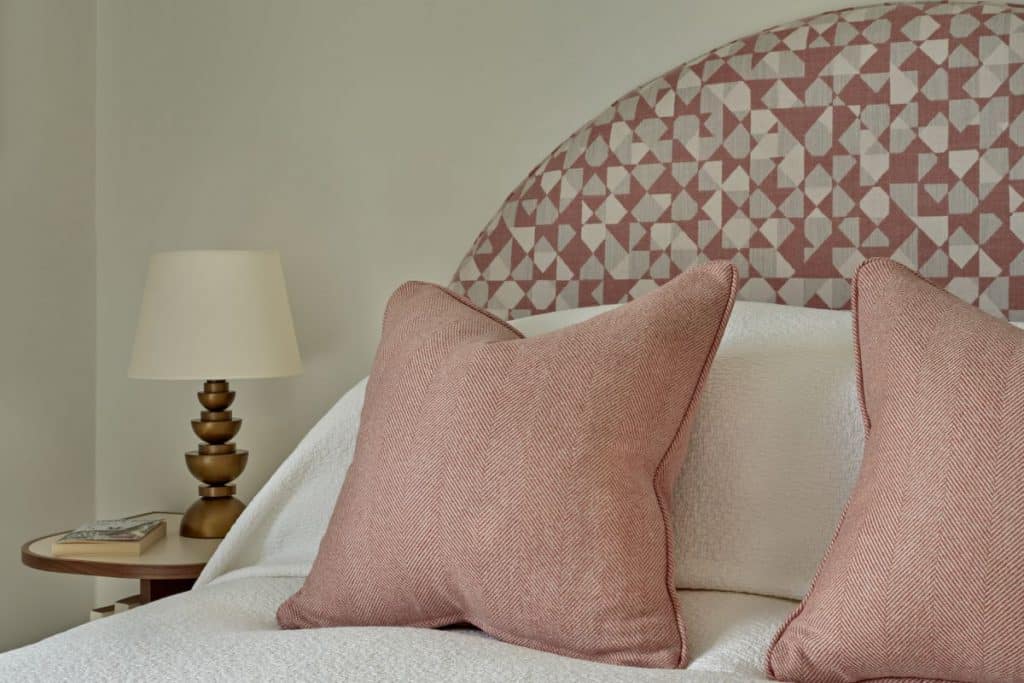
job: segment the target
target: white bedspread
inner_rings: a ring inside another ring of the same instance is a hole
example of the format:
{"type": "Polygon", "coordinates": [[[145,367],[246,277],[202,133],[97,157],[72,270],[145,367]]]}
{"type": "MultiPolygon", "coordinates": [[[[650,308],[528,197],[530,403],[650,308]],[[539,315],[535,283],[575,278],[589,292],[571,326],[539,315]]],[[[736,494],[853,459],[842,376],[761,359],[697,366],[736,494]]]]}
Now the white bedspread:
{"type": "MultiPolygon", "coordinates": [[[[681,592],[692,664],[685,670],[659,671],[626,668],[575,660],[502,643],[475,631],[455,629],[343,628],[298,631],[279,631],[274,618],[277,606],[298,588],[310,568],[352,456],[366,381],[347,392],[307,435],[249,505],[206,568],[194,591],[88,624],[0,657],[0,680],[387,680],[504,681],[508,680],[675,681],[762,681],[765,652],[774,632],[796,604],[790,600],[708,590],[681,592]]],[[[730,367],[731,357],[743,355],[743,325],[733,325],[722,346],[719,372],[730,367]]],[[[757,307],[734,314],[740,322],[757,314],[757,307]]],[[[732,471],[747,467],[742,461],[728,464],[732,471]]],[[[792,328],[783,317],[774,326],[792,328]]]]}
{"type": "Polygon", "coordinates": [[[346,628],[293,631],[278,630],[275,620],[276,607],[299,587],[312,562],[352,454],[365,383],[360,383],[345,395],[311,431],[250,504],[207,567],[193,591],[79,627],[27,647],[0,655],[0,680],[39,681],[283,680],[408,681],[547,681],[551,680],[630,681],[763,681],[763,659],[771,636],[796,604],[787,600],[712,591],[681,592],[692,662],[688,670],[658,671],[626,668],[571,659],[502,643],[475,631],[458,629],[346,628]]]}
{"type": "Polygon", "coordinates": [[[243,577],[238,576],[67,631],[39,643],[0,656],[0,679],[7,681],[264,681],[268,680],[405,681],[662,681],[693,683],[764,680],[760,671],[770,637],[795,604],[789,601],[740,594],[699,591],[680,593],[687,617],[692,661],[687,670],[651,670],[627,668],[572,659],[498,642],[476,631],[457,629],[438,630],[403,628],[338,628],[297,631],[279,631],[274,620],[275,609],[301,582],[300,578],[243,577]]]}
{"type": "Polygon", "coordinates": [[[303,577],[307,575],[314,560],[353,454],[366,383],[364,379],[344,395],[310,431],[253,499],[207,565],[196,585],[202,585],[234,577],[253,576],[280,576],[303,577]]]}

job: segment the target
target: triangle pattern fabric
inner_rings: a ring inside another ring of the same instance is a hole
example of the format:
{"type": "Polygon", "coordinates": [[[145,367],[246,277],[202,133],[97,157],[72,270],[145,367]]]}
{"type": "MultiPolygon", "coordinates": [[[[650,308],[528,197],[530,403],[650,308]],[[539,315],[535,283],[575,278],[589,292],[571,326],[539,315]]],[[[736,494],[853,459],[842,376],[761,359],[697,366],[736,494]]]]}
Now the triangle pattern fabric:
{"type": "Polygon", "coordinates": [[[832,308],[849,307],[849,273],[869,257],[888,257],[925,273],[941,286],[993,314],[1022,322],[1024,313],[1024,8],[1010,5],[927,3],[869,6],[828,13],[769,29],[723,46],[651,80],[618,100],[558,146],[511,194],[457,268],[450,287],[502,318],[629,300],[671,279],[694,263],[723,258],[740,267],[740,298],[832,308]]]}

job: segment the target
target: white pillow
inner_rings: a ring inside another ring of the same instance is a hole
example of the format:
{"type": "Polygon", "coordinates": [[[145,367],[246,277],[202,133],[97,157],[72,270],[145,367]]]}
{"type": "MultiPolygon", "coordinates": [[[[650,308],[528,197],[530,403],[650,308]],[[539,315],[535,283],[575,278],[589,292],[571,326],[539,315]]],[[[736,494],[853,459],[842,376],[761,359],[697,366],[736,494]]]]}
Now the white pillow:
{"type": "MultiPolygon", "coordinates": [[[[692,431],[691,443],[674,496],[677,564],[676,583],[679,588],[735,591],[802,599],[830,540],[858,471],[863,443],[863,428],[856,393],[851,313],[737,301],[706,385],[692,431]]],[[[603,306],[545,314],[512,321],[525,335],[533,336],[585,320],[615,306],[603,306]]]]}

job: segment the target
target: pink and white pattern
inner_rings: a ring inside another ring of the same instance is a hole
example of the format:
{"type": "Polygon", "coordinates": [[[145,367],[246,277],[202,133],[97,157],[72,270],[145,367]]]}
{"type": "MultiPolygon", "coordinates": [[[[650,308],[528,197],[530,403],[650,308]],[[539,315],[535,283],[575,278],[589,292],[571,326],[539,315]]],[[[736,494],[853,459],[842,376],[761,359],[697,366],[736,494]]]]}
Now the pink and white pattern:
{"type": "Polygon", "coordinates": [[[828,13],[771,29],[734,42],[660,76],[621,98],[565,141],[516,188],[477,239],[455,274],[450,287],[502,317],[513,318],[553,310],[627,301],[663,283],[697,262],[728,258],[741,272],[740,299],[829,308],[849,307],[851,276],[865,258],[884,255],[911,267],[963,299],[995,315],[1024,321],[1024,7],[987,4],[926,3],[875,6],[828,13]]]}

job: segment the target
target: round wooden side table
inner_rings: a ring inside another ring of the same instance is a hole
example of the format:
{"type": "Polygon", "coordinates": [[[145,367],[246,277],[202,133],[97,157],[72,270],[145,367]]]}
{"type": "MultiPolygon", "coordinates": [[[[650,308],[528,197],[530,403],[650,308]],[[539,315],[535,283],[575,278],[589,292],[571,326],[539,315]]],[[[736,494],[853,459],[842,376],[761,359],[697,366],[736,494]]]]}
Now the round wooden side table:
{"type": "Polygon", "coordinates": [[[167,524],[166,537],[157,541],[139,556],[112,555],[53,556],[52,543],[68,531],[52,534],[26,542],[21,549],[22,562],[27,566],[40,570],[73,574],[117,578],[138,579],[140,583],[139,603],[145,603],[189,590],[218,546],[221,539],[199,539],[182,537],[179,533],[181,513],[152,512],[134,516],[140,519],[164,518],[167,524]]]}

